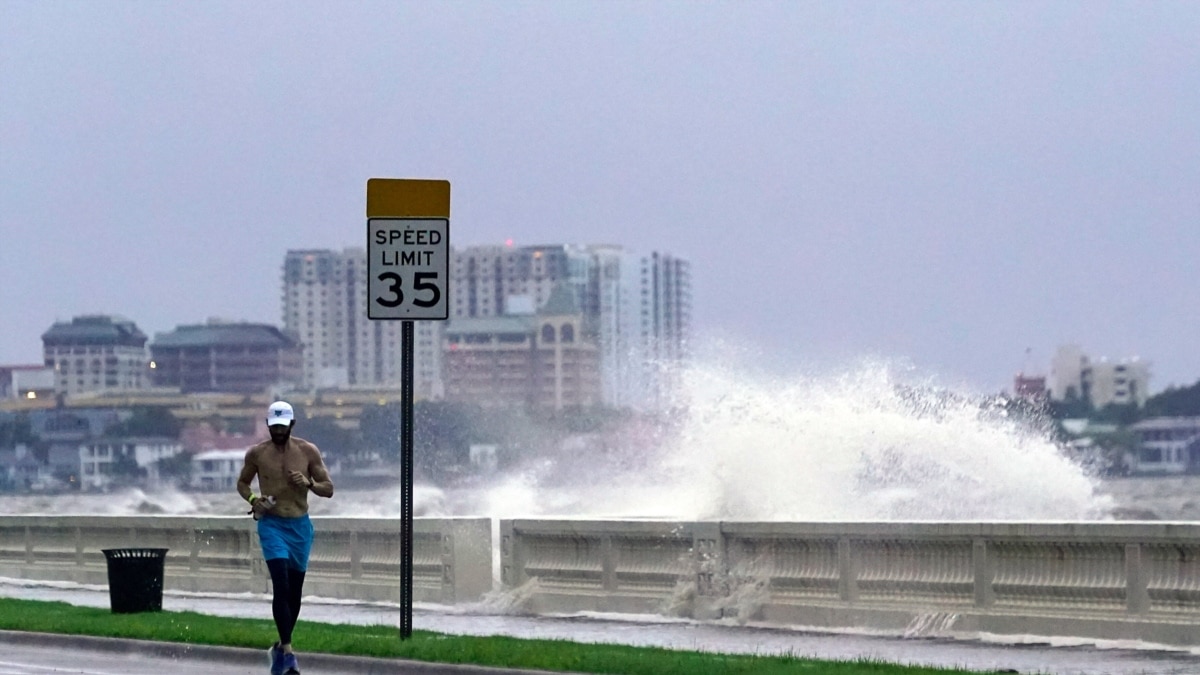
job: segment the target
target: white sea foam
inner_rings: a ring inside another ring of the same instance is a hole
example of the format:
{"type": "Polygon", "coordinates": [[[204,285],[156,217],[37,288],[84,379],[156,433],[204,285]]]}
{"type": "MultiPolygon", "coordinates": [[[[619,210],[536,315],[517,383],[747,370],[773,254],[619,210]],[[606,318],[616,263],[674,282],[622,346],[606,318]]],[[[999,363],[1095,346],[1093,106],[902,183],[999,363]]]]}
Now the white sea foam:
{"type": "Polygon", "coordinates": [[[493,516],[533,515],[763,520],[1082,520],[1103,518],[1113,506],[1110,498],[1097,493],[1098,483],[1032,425],[1008,418],[995,401],[952,393],[925,383],[900,382],[893,366],[869,363],[839,375],[782,377],[740,368],[725,360],[725,365],[694,368],[681,374],[681,403],[676,432],[652,459],[630,470],[571,458],[571,471],[581,478],[562,485],[563,473],[534,467],[497,485],[484,500],[493,516]]]}
{"type": "MultiPolygon", "coordinates": [[[[448,488],[417,484],[414,489],[415,516],[445,516],[715,519],[795,521],[842,520],[1102,520],[1113,510],[1114,498],[1098,492],[1099,483],[1031,425],[1006,417],[1004,409],[982,397],[961,394],[914,377],[913,370],[885,362],[867,362],[830,374],[770,372],[765,358],[720,346],[695,359],[700,365],[678,374],[679,404],[654,435],[655,443],[612,451],[578,446],[535,458],[481,486],[448,488]]],[[[0,499],[0,513],[226,515],[245,514],[245,505],[234,492],[192,493],[128,489],[111,494],[15,495],[0,499]]],[[[401,514],[400,489],[394,487],[370,490],[339,490],[335,500],[310,499],[313,515],[395,517],[401,514]]]]}

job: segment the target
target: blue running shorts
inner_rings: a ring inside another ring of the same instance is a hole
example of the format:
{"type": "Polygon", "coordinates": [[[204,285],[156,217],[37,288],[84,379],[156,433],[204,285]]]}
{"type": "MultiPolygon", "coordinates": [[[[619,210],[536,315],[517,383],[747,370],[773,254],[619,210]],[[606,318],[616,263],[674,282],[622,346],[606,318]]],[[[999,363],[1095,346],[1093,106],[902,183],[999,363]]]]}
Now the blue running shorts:
{"type": "Polygon", "coordinates": [[[257,522],[257,529],[263,554],[264,560],[287,559],[289,567],[301,571],[306,571],[314,534],[314,528],[308,515],[292,518],[288,518],[265,514],[257,522]]]}

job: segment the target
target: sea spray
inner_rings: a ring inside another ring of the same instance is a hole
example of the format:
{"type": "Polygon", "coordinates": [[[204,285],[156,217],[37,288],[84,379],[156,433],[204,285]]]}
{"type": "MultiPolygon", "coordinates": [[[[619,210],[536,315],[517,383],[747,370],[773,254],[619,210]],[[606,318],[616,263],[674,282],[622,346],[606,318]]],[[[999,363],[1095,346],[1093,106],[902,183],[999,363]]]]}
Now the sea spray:
{"type": "MultiPolygon", "coordinates": [[[[1091,520],[1108,518],[1114,507],[1111,497],[1097,494],[1097,481],[1060,451],[1041,426],[1011,417],[998,398],[963,394],[914,377],[911,369],[872,360],[834,374],[772,372],[764,359],[745,358],[732,349],[695,359],[699,365],[677,373],[677,402],[649,437],[653,442],[600,451],[588,448],[538,455],[484,482],[447,488],[418,483],[413,491],[416,516],[447,516],[708,519],[788,521],[853,520],[1091,520]]],[[[232,489],[209,493],[126,489],[107,494],[6,495],[0,502],[0,514],[244,515],[244,503],[232,489]]],[[[310,499],[313,516],[397,517],[401,511],[399,486],[366,490],[339,490],[335,500],[310,499]]]]}
{"type": "Polygon", "coordinates": [[[655,517],[663,518],[795,521],[840,520],[1044,520],[1087,520],[1107,517],[1111,500],[1096,493],[1097,482],[1062,453],[1040,425],[1009,417],[994,398],[956,394],[927,383],[903,381],[889,364],[869,363],[833,376],[796,375],[787,377],[740,368],[730,358],[720,366],[699,366],[680,373],[680,401],[664,444],[633,471],[598,457],[590,465],[572,456],[573,472],[582,478],[565,485],[561,473],[529,466],[497,487],[505,498],[486,500],[494,516],[655,517]]]}

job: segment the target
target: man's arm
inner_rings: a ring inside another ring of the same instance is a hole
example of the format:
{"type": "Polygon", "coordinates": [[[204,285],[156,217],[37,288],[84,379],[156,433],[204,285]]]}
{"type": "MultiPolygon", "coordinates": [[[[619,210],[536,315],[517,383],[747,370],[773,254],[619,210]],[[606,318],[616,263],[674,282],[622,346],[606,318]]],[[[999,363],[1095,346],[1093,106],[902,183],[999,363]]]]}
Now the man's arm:
{"type": "Polygon", "coordinates": [[[257,470],[256,463],[253,456],[253,447],[246,452],[243,468],[240,473],[236,487],[237,491],[242,498],[248,501],[251,501],[252,492],[250,484],[257,474],[257,470]]]}
{"type": "Polygon", "coordinates": [[[310,459],[309,470],[311,481],[309,488],[313,493],[326,498],[331,498],[334,493],[334,489],[332,481],[319,450],[315,445],[311,445],[312,451],[312,458],[310,459]]]}

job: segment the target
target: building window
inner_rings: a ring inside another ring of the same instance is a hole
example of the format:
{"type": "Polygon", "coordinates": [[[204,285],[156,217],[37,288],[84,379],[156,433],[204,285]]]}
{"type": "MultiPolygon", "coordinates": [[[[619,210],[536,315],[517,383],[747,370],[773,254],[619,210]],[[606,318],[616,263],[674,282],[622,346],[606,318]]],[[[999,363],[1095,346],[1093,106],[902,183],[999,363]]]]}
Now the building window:
{"type": "Polygon", "coordinates": [[[564,324],[561,328],[562,343],[574,343],[574,327],[570,324],[564,324]]]}
{"type": "Polygon", "coordinates": [[[549,324],[545,324],[542,329],[541,341],[545,343],[555,343],[555,331],[553,326],[549,324]]]}

